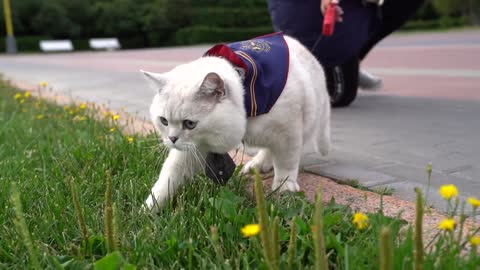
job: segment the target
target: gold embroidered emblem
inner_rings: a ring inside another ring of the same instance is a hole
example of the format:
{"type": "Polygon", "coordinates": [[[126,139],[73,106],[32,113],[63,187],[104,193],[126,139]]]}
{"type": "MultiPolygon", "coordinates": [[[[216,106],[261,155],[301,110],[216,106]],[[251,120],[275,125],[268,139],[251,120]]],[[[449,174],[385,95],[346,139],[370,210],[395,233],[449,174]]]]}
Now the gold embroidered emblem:
{"type": "Polygon", "coordinates": [[[271,49],[271,43],[261,39],[256,39],[258,40],[250,40],[241,42],[241,46],[240,49],[245,50],[251,50],[257,52],[269,52],[271,49]]]}

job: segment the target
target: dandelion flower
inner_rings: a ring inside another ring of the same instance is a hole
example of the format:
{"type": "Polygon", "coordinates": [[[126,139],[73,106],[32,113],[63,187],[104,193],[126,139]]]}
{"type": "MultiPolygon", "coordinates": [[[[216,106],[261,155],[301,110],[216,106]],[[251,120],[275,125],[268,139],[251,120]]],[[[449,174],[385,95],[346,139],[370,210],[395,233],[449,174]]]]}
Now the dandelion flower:
{"type": "Polygon", "coordinates": [[[44,117],[44,115],[42,114],[40,114],[35,117],[38,119],[43,119],[44,117]]]}
{"type": "Polygon", "coordinates": [[[480,236],[472,236],[470,239],[470,243],[474,246],[479,246],[480,244],[480,236]]]}
{"type": "Polygon", "coordinates": [[[129,143],[133,143],[134,141],[134,137],[128,137],[127,139],[129,143]]]}
{"type": "Polygon", "coordinates": [[[352,223],[357,226],[358,229],[361,230],[362,230],[368,227],[369,222],[368,216],[363,213],[359,212],[358,212],[354,214],[354,217],[352,223]]]}
{"type": "Polygon", "coordinates": [[[251,224],[244,226],[241,230],[241,231],[244,237],[251,237],[257,235],[260,231],[260,225],[258,224],[251,224]]]}
{"type": "Polygon", "coordinates": [[[46,81],[42,81],[40,84],[40,86],[45,88],[46,86],[47,88],[48,84],[46,81]]]}
{"type": "Polygon", "coordinates": [[[14,97],[17,101],[18,100],[23,98],[23,95],[19,93],[18,93],[14,95],[14,97]]]}
{"type": "Polygon", "coordinates": [[[87,120],[87,117],[85,116],[75,116],[73,119],[73,121],[79,121],[79,122],[87,120]]]}
{"type": "Polygon", "coordinates": [[[116,114],[114,115],[112,115],[112,119],[115,121],[117,121],[120,117],[120,115],[116,114]]]}
{"type": "Polygon", "coordinates": [[[116,128],[114,127],[110,129],[110,132],[115,132],[116,130],[116,128]]]}
{"type": "Polygon", "coordinates": [[[83,110],[87,108],[87,104],[85,103],[81,103],[83,104],[80,104],[79,108],[83,110]]]}
{"type": "Polygon", "coordinates": [[[475,210],[479,207],[480,207],[480,200],[479,200],[474,197],[470,197],[469,196],[468,201],[472,206],[475,210]]]}
{"type": "Polygon", "coordinates": [[[459,193],[458,194],[458,190],[456,186],[452,184],[448,184],[450,185],[442,185],[439,191],[439,192],[442,196],[444,198],[447,200],[449,200],[453,197],[457,197],[459,193]]]}
{"type": "Polygon", "coordinates": [[[31,93],[32,92],[28,91],[26,92],[25,92],[24,96],[26,97],[24,98],[28,98],[31,97],[31,93]]]}
{"type": "Polygon", "coordinates": [[[452,231],[454,230],[456,223],[456,221],[452,218],[448,218],[443,220],[442,220],[438,227],[443,230],[452,231]]]}

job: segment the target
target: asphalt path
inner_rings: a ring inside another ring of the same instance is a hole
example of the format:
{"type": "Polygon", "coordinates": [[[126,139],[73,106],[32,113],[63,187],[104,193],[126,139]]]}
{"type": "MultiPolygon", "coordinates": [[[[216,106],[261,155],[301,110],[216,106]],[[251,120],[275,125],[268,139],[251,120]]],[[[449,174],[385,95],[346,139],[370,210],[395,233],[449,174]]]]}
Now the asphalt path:
{"type": "MultiPolygon", "coordinates": [[[[362,185],[372,188],[393,187],[396,196],[411,200],[415,197],[413,188],[418,186],[426,190],[427,179],[426,166],[430,161],[433,165],[430,201],[441,209],[445,205],[437,191],[442,184],[453,183],[459,187],[462,199],[472,196],[480,197],[480,30],[466,30],[453,32],[397,34],[387,38],[374,49],[363,63],[363,68],[383,78],[385,87],[377,92],[361,92],[357,99],[349,108],[333,109],[332,121],[333,151],[327,158],[309,157],[304,160],[305,170],[342,180],[358,180],[362,185]]],[[[154,93],[149,89],[138,70],[142,69],[157,72],[167,71],[177,65],[200,57],[210,45],[200,46],[119,51],[111,52],[79,52],[75,53],[0,55],[0,71],[5,77],[23,85],[37,86],[41,81],[47,81],[54,91],[75,99],[104,103],[115,109],[123,107],[141,117],[146,117],[149,104],[154,93]]]]}

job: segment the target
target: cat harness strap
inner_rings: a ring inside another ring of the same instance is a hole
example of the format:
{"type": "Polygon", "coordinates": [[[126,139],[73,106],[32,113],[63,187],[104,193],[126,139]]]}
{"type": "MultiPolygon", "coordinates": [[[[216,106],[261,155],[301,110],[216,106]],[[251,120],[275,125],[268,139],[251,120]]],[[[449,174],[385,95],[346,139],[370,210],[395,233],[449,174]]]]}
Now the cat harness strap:
{"type": "Polygon", "coordinates": [[[285,86],[288,75],[289,65],[289,53],[288,46],[282,33],[278,32],[249,40],[237,42],[229,44],[220,44],[216,45],[207,51],[203,56],[210,56],[221,57],[227,60],[233,65],[241,68],[245,70],[244,88],[246,92],[244,102],[248,117],[253,117],[268,113],[280,96],[285,86]]]}

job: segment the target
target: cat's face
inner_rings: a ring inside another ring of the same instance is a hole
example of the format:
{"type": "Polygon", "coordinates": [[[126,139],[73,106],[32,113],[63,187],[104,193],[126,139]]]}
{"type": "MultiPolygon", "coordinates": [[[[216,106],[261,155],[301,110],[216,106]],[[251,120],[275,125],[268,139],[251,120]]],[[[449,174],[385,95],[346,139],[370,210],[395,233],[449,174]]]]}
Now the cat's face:
{"type": "Polygon", "coordinates": [[[169,148],[173,148],[183,151],[187,151],[197,148],[212,152],[223,153],[229,151],[238,145],[244,136],[246,125],[246,118],[243,110],[229,100],[229,87],[218,73],[211,72],[206,75],[185,77],[171,72],[166,74],[144,73],[153,82],[159,92],[155,96],[150,109],[152,120],[161,135],[164,142],[169,148]]]}

